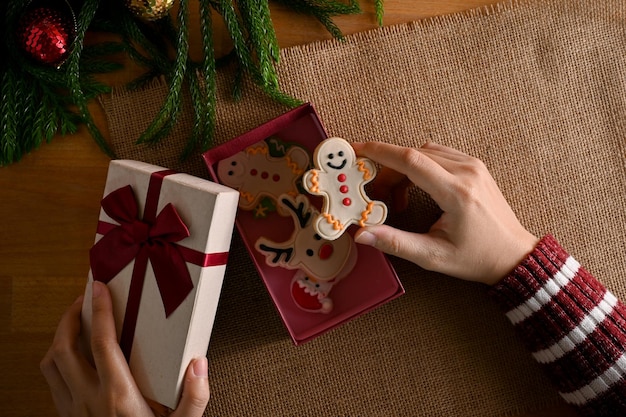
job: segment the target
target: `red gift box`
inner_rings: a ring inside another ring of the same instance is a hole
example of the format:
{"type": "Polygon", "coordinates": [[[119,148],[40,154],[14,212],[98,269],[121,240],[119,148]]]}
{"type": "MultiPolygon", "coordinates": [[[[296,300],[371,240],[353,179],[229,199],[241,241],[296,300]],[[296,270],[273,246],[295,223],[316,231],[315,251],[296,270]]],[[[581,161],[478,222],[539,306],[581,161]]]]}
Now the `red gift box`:
{"type": "MultiPolygon", "coordinates": [[[[313,339],[403,294],[404,290],[391,264],[383,253],[371,247],[354,244],[356,252],[356,264],[350,273],[333,286],[329,296],[332,300],[332,309],[326,313],[306,311],[305,293],[294,294],[298,291],[294,275],[303,271],[276,266],[293,253],[292,248],[269,248],[276,252],[275,260],[281,260],[271,266],[266,260],[272,257],[259,251],[260,242],[285,242],[293,233],[297,207],[303,200],[292,196],[283,199],[286,207],[293,207],[292,216],[276,211],[263,218],[255,217],[255,211],[240,209],[237,214],[236,225],[263,281],[293,341],[297,345],[313,339]]],[[[255,154],[260,149],[266,153],[264,142],[271,144],[276,141],[278,147],[295,144],[303,148],[311,155],[318,144],[328,137],[313,107],[309,104],[305,104],[270,121],[220,146],[208,151],[203,155],[210,174],[214,180],[219,181],[218,168],[220,161],[229,159],[248,148],[255,154]]],[[[321,207],[319,198],[307,195],[312,205],[321,207]]],[[[356,228],[352,227],[348,232],[351,240],[356,228]]]]}

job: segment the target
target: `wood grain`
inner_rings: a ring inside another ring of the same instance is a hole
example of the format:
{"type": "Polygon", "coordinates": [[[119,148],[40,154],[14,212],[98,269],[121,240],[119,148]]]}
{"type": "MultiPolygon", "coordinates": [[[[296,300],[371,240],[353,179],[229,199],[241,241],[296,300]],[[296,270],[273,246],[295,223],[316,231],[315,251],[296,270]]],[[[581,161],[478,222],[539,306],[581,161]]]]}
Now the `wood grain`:
{"type": "MultiPolygon", "coordinates": [[[[28,155],[19,163],[0,169],[0,351],[0,396],[2,416],[47,416],[56,414],[46,383],[39,371],[39,364],[53,337],[57,322],[66,308],[83,290],[88,270],[88,251],[93,242],[100,202],[109,160],[99,149],[83,128],[78,134],[56,139],[28,155]]],[[[386,0],[384,23],[390,25],[466,10],[496,3],[492,0],[386,0]]],[[[286,47],[330,38],[323,27],[311,18],[291,13],[283,7],[272,5],[272,15],[280,45],[286,47]]],[[[363,1],[364,12],[359,15],[336,18],[338,25],[347,34],[374,29],[376,25],[373,1],[363,1]]],[[[230,41],[222,25],[217,24],[215,39],[218,55],[231,50],[230,41]]],[[[139,70],[129,64],[125,69],[106,78],[109,83],[120,84],[131,79],[139,70]]],[[[573,415],[566,407],[539,412],[533,416],[560,416],[573,415]]],[[[193,54],[199,54],[197,23],[191,23],[191,49],[193,54]]],[[[106,132],[106,122],[102,111],[95,102],[91,107],[98,125],[106,132]]]]}

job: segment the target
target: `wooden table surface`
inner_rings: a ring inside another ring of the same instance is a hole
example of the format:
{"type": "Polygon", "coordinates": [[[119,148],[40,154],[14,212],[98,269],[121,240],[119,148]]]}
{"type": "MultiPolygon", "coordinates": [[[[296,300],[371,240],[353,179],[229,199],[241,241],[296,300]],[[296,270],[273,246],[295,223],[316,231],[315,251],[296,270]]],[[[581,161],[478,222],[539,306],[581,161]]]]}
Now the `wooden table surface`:
{"type": "MultiPolygon", "coordinates": [[[[43,416],[56,415],[47,385],[39,370],[39,363],[51,342],[58,320],[69,304],[83,291],[88,269],[88,251],[92,244],[109,160],[99,149],[83,128],[73,136],[59,137],[26,156],[20,162],[0,169],[0,412],[3,416],[43,416]]],[[[458,12],[495,3],[495,0],[385,0],[384,25],[392,25],[428,17],[458,12]]],[[[272,16],[281,48],[330,38],[321,25],[308,17],[295,15],[282,7],[272,5],[272,16]]],[[[336,18],[336,23],[347,34],[376,28],[373,0],[362,0],[363,14],[336,18]]],[[[131,79],[136,73],[136,68],[130,67],[108,77],[110,84],[118,84],[131,79]]],[[[533,414],[533,416],[573,416],[572,411],[563,405],[556,408],[533,414]]],[[[218,54],[231,48],[227,34],[218,27],[216,49],[218,54]]],[[[91,108],[97,123],[107,136],[106,124],[102,110],[94,103],[91,108]]],[[[191,26],[191,53],[198,53],[198,31],[191,26]]]]}

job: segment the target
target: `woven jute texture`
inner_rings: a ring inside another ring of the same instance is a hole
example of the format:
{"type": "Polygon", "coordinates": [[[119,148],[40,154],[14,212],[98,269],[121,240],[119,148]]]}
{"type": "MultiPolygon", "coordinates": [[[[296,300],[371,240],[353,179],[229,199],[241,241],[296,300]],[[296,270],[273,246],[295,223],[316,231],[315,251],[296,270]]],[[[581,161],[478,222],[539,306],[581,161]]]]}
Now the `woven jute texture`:
{"type": "MultiPolygon", "coordinates": [[[[414,147],[431,140],[458,148],[485,161],[522,223],[536,235],[551,233],[581,262],[621,298],[626,298],[626,8],[624,0],[526,0],[350,36],[343,42],[328,41],[282,50],[279,70],[283,90],[315,106],[329,133],[353,141],[378,140],[414,147]]],[[[520,414],[558,403],[561,398],[522,346],[503,315],[487,297],[485,287],[424,271],[407,261],[391,260],[408,293],[404,296],[300,347],[293,346],[240,240],[235,236],[209,352],[212,395],[207,416],[504,416],[520,414]]],[[[118,91],[103,99],[115,148],[120,157],[138,159],[207,177],[199,156],[181,165],[177,156],[191,124],[189,107],[183,113],[181,123],[171,137],[153,149],[132,145],[161,105],[168,86],[158,84],[135,94],[118,91]]],[[[231,100],[232,73],[220,73],[217,142],[225,141],[286,111],[249,86],[241,102],[231,100]]],[[[408,213],[391,215],[389,225],[424,232],[437,216],[437,209],[421,192],[413,190],[408,213]]]]}

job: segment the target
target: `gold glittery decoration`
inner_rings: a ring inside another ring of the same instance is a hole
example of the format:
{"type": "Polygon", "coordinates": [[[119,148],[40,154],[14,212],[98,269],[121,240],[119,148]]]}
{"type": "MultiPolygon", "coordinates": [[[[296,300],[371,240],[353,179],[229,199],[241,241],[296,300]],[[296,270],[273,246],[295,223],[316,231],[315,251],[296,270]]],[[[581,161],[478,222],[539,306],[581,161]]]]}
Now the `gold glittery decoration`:
{"type": "Polygon", "coordinates": [[[147,21],[152,21],[157,20],[167,15],[174,4],[175,0],[126,0],[126,5],[128,9],[141,19],[147,21]]]}

